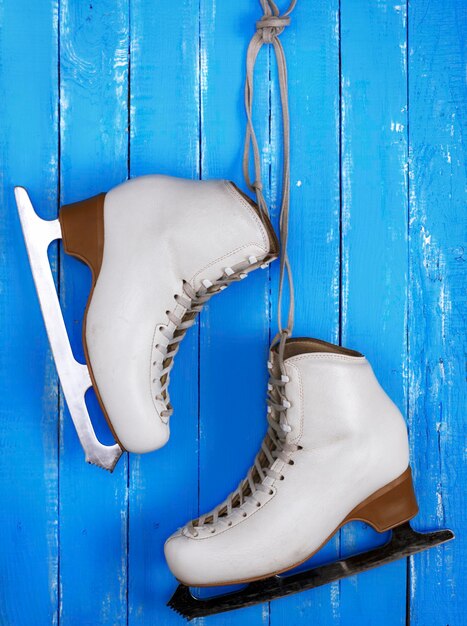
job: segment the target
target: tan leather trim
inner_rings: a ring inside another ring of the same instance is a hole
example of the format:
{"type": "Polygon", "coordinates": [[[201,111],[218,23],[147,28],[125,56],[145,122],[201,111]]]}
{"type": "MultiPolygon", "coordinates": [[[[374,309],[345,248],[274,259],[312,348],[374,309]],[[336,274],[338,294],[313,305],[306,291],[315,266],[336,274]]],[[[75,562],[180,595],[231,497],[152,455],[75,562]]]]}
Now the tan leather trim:
{"type": "Polygon", "coordinates": [[[362,521],[369,524],[378,532],[384,532],[414,517],[418,512],[418,506],[413,487],[411,471],[410,467],[398,478],[376,492],[351,511],[342,524],[352,521],[362,521]]]}
{"type": "Polygon", "coordinates": [[[59,213],[64,248],[66,253],[77,258],[86,264],[91,269],[92,277],[92,283],[83,318],[82,333],[82,339],[86,362],[94,390],[102,411],[114,438],[123,450],[125,449],[117,437],[100,395],[90,362],[86,339],[86,328],[87,314],[102,263],[104,246],[104,212],[105,192],[85,200],[62,206],[59,213]]]}
{"type": "MultiPolygon", "coordinates": [[[[384,532],[402,524],[413,518],[418,512],[418,506],[413,488],[411,470],[409,466],[403,474],[372,494],[351,511],[339,525],[322,543],[319,547],[305,558],[291,566],[257,578],[242,579],[215,584],[203,585],[196,584],[195,587],[214,587],[248,583],[278,575],[296,568],[314,556],[344,525],[352,521],[362,521],[370,525],[379,532],[384,532]]],[[[188,586],[192,585],[179,579],[182,584],[188,586]]]]}
{"type": "Polygon", "coordinates": [[[81,260],[90,267],[93,275],[93,287],[98,278],[102,262],[104,243],[104,210],[105,192],[85,200],[71,204],[62,206],[60,211],[59,218],[62,230],[64,248],[67,253],[81,260]]]}
{"type": "Polygon", "coordinates": [[[353,350],[337,345],[321,340],[305,337],[297,337],[299,338],[288,339],[285,348],[284,358],[286,359],[303,354],[314,353],[325,353],[336,354],[355,357],[363,357],[364,355],[357,351],[353,350]]]}

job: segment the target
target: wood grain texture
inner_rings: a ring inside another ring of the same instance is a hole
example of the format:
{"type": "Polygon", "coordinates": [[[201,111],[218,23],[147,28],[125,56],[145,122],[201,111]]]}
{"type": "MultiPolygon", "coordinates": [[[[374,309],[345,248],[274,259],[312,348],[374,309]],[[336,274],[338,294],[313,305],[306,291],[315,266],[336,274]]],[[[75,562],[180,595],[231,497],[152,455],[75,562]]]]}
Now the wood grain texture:
{"type": "MultiPolygon", "coordinates": [[[[163,546],[166,539],[179,527],[198,514],[198,324],[190,329],[182,343],[171,374],[170,393],[174,411],[171,421],[171,440],[163,449],[142,457],[131,457],[129,557],[130,584],[129,589],[129,625],[180,624],[180,617],[165,606],[176,585],[164,559],[163,546]]],[[[199,10],[198,0],[183,0],[175,11],[172,3],[132,0],[130,9],[131,21],[131,116],[130,175],[134,176],[152,173],[159,173],[199,179],[200,144],[199,129],[199,10]]]]}
{"type": "MultiPolygon", "coordinates": [[[[270,337],[276,330],[278,263],[215,296],[182,343],[172,375],[171,396],[175,408],[169,445],[151,455],[123,457],[112,476],[86,463],[58,385],[28,264],[12,192],[15,183],[26,186],[40,215],[55,218],[58,203],[75,201],[108,189],[129,177],[156,172],[191,178],[228,178],[242,186],[241,161],[244,129],[243,88],[246,48],[261,10],[258,1],[170,0],[45,0],[38,2],[0,0],[0,295],[0,533],[0,625],[154,626],[184,623],[164,605],[177,585],[162,556],[164,540],[178,527],[221,501],[247,472],[265,432],[266,355],[270,337]]],[[[408,419],[415,484],[420,507],[416,529],[453,528],[458,538],[446,546],[338,583],[250,609],[195,622],[219,626],[380,625],[460,626],[465,623],[466,598],[465,385],[462,372],[465,349],[465,67],[466,9],[463,0],[415,0],[408,2],[333,0],[323,3],[300,1],[282,38],[289,65],[292,147],[290,254],[296,283],[296,336],[311,335],[364,351],[380,381],[408,419]]],[[[281,159],[277,76],[271,49],[264,48],[258,61],[255,84],[255,119],[262,150],[265,191],[277,227],[281,159]]],[[[53,244],[50,254],[75,355],[82,361],[81,320],[90,285],[88,270],[53,244]]],[[[383,538],[362,525],[349,525],[311,561],[321,564],[380,542],[383,538]]],[[[99,436],[108,443],[112,439],[92,394],[88,401],[99,436]]]]}
{"type": "MultiPolygon", "coordinates": [[[[269,337],[269,321],[268,317],[269,291],[268,271],[260,270],[212,299],[201,315],[200,356],[200,452],[199,477],[200,513],[208,512],[236,488],[252,463],[265,431],[266,356],[269,337]]],[[[202,177],[230,179],[243,187],[241,166],[244,132],[243,88],[245,73],[246,49],[258,15],[258,7],[247,0],[234,3],[202,0],[200,19],[201,51],[201,125],[202,148],[201,159],[202,177]]],[[[256,101],[261,114],[255,116],[258,126],[258,139],[268,151],[269,121],[268,56],[265,48],[258,62],[256,101]]],[[[247,623],[269,624],[268,604],[216,617],[218,625],[239,625],[247,623]]],[[[268,158],[264,160],[263,177],[268,180],[268,158]]]]}
{"type": "MultiPolygon", "coordinates": [[[[17,2],[0,1],[0,245],[1,253],[0,276],[0,491],[2,504],[0,510],[0,623],[5,625],[56,624],[58,608],[58,384],[24,245],[13,193],[13,185],[27,185],[36,209],[46,219],[56,215],[58,170],[57,7],[55,0],[33,4],[21,0],[17,2]]],[[[49,256],[56,272],[56,246],[52,245],[49,256]]]]}
{"type": "Polygon", "coordinates": [[[409,404],[411,448],[416,488],[420,505],[420,514],[416,520],[417,528],[451,527],[457,538],[445,546],[413,558],[410,567],[410,622],[424,626],[464,624],[467,596],[466,572],[467,544],[465,533],[467,513],[465,447],[467,432],[465,416],[466,398],[464,375],[466,345],[465,336],[466,288],[465,135],[465,50],[467,15],[465,3],[457,1],[446,3],[437,1],[428,3],[422,0],[411,5],[409,17],[409,112],[410,162],[410,236],[409,363],[409,404]]]}
{"type": "MultiPolygon", "coordinates": [[[[406,7],[384,0],[368,4],[353,0],[342,0],[341,9],[342,222],[342,344],[364,353],[372,365],[379,382],[405,415],[406,409],[405,377],[407,358],[406,314],[407,298],[407,142],[406,7]]],[[[354,578],[343,580],[340,585],[340,605],[343,624],[373,625],[376,616],[388,625],[406,624],[406,562],[400,561],[384,568],[354,578]]],[[[341,529],[342,552],[346,554],[383,542],[383,538],[363,525],[352,524],[341,529]]]]}
{"type": "MultiPolygon", "coordinates": [[[[339,342],[340,236],[339,57],[339,2],[313,3],[298,3],[293,15],[291,27],[281,36],[288,62],[291,126],[291,207],[289,255],[294,275],[296,309],[294,335],[318,337],[333,342],[339,342]]],[[[271,625],[313,623],[323,625],[340,624],[339,587],[337,583],[282,600],[271,604],[271,625]]],[[[273,142],[270,148],[273,160],[272,179],[272,196],[277,197],[280,190],[280,154],[276,153],[281,123],[276,79],[273,85],[273,142]]],[[[320,552],[300,569],[335,560],[338,556],[339,537],[334,537],[320,552]]],[[[272,333],[277,331],[277,307],[278,267],[273,268],[272,321],[272,333]]],[[[274,204],[274,217],[277,225],[278,207],[274,204]]]]}
{"type": "MultiPolygon", "coordinates": [[[[61,204],[75,202],[111,188],[127,178],[127,152],[128,3],[124,0],[91,3],[62,0],[60,8],[60,70],[61,204]]],[[[62,398],[60,454],[60,519],[60,625],[93,626],[97,623],[126,624],[127,618],[127,458],[122,458],[112,475],[98,468],[86,465],[65,403],[62,398]]],[[[90,274],[88,268],[73,258],[63,255],[60,287],[62,307],[76,358],[84,362],[82,343],[82,318],[90,286],[90,274]]],[[[109,444],[112,440],[93,394],[88,394],[93,421],[101,438],[109,444]]]]}

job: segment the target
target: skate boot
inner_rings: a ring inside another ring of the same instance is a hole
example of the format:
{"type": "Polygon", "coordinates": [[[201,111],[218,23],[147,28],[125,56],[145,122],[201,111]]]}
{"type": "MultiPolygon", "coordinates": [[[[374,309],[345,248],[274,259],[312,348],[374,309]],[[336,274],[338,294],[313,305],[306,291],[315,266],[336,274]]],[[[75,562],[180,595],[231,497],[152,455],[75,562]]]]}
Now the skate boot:
{"type": "Polygon", "coordinates": [[[17,203],[32,269],[51,345],[64,393],[88,461],[112,470],[123,450],[141,453],[157,449],[165,444],[169,436],[169,419],[172,413],[168,389],[171,369],[180,343],[207,300],[233,282],[246,277],[249,272],[268,263],[278,255],[278,243],[268,217],[229,181],[194,181],[155,175],[137,178],[124,183],[106,193],[61,208],[58,221],[44,221],[37,216],[24,189],[15,188],[17,203]],[[61,236],[67,253],[85,262],[92,270],[92,287],[83,320],[83,340],[87,366],[75,362],[67,336],[47,256],[47,246],[61,236]],[[105,447],[97,441],[84,401],[84,393],[93,384],[105,416],[118,444],[105,447]]]}
{"type": "Polygon", "coordinates": [[[420,536],[406,523],[419,512],[412,485],[406,426],[400,412],[379,385],[368,361],[361,353],[314,339],[299,338],[286,340],[282,363],[276,346],[270,353],[268,395],[268,430],[254,464],[236,490],[211,512],[190,523],[169,538],[165,546],[166,559],[175,577],[182,583],[169,605],[190,618],[266,601],[341,578],[429,547],[453,537],[449,530],[420,536]],[[364,521],[379,532],[396,529],[392,544],[371,552],[371,557],[360,555],[313,571],[278,579],[276,575],[296,567],[316,553],[343,525],[354,520],[364,521]],[[206,600],[195,600],[189,593],[188,586],[217,586],[257,581],[239,592],[206,600]]]}
{"type": "MultiPolygon", "coordinates": [[[[253,70],[260,48],[265,43],[271,43],[276,56],[282,107],[283,169],[280,226],[281,251],[278,302],[278,332],[270,349],[268,396],[268,430],[254,464],[236,490],[211,512],[193,521],[170,537],[164,546],[168,566],[181,583],[168,604],[175,610],[191,619],[268,601],[340,579],[445,542],[454,536],[448,529],[424,534],[413,532],[408,522],[419,511],[412,486],[406,426],[401,414],[379,385],[367,360],[358,352],[314,339],[291,339],[294,314],[294,296],[291,269],[287,253],[290,181],[289,140],[289,121],[285,54],[278,37],[290,21],[289,16],[297,1],[292,0],[286,12],[280,15],[275,1],[260,0],[264,14],[248,47],[245,98],[247,117],[244,170],[247,181],[250,146],[253,150],[256,182],[261,180],[260,155],[252,122],[253,70]],[[365,521],[379,532],[393,529],[391,540],[385,546],[309,571],[282,577],[277,575],[294,568],[312,556],[345,524],[355,520],[365,521]],[[188,587],[228,585],[247,582],[246,587],[236,592],[204,599],[194,599],[188,587]],[[285,284],[290,292],[286,325],[282,324],[282,298],[285,284]]],[[[264,203],[260,185],[255,184],[260,205],[264,203]]]]}

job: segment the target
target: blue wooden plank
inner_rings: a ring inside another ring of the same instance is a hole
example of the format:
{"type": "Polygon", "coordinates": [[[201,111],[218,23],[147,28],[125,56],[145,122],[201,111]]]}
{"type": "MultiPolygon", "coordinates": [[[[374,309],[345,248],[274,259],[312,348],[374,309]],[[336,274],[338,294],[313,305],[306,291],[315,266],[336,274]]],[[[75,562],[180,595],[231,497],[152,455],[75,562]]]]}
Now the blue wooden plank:
{"type": "MultiPolygon", "coordinates": [[[[58,386],[23,244],[11,186],[25,184],[41,216],[56,216],[58,170],[61,166],[61,202],[74,201],[115,185],[128,175],[127,101],[129,16],[132,22],[131,175],[158,172],[194,177],[228,177],[241,184],[240,158],[244,123],[242,92],[247,41],[261,10],[258,3],[185,0],[176,11],[168,0],[154,4],[142,0],[90,3],[50,0],[40,3],[0,1],[0,155],[1,167],[0,238],[4,261],[0,269],[2,348],[0,355],[0,529],[0,622],[6,624],[181,624],[164,606],[175,585],[161,551],[166,536],[198,512],[198,477],[202,511],[219,501],[248,469],[264,431],[265,359],[270,328],[275,331],[277,269],[258,273],[213,300],[197,328],[183,342],[170,386],[175,406],[170,444],[159,452],[142,457],[121,460],[113,476],[86,465],[58,386]],[[58,155],[58,22],[61,36],[61,160],[58,155]],[[241,451],[228,445],[232,431],[246,433],[241,451]],[[56,431],[60,403],[63,425],[56,431]],[[198,443],[198,400],[201,438],[198,443]]],[[[463,197],[465,183],[463,133],[465,9],[461,0],[411,2],[409,11],[410,223],[407,249],[406,6],[381,0],[371,3],[343,0],[325,3],[298,2],[290,28],[281,36],[288,55],[292,122],[292,206],[290,252],[296,277],[297,309],[295,335],[312,335],[331,340],[339,339],[339,21],[342,71],[342,341],[366,352],[384,386],[402,409],[409,405],[412,459],[421,513],[414,523],[419,529],[451,526],[458,536],[450,545],[412,558],[408,581],[404,562],[261,607],[214,618],[214,624],[404,624],[408,587],[411,624],[463,624],[466,603],[465,476],[465,387],[461,387],[465,296],[463,197]],[[406,278],[408,252],[410,256],[408,300],[406,278]]],[[[263,51],[258,69],[256,118],[262,144],[268,197],[277,198],[279,166],[277,84],[270,52],[263,51]],[[271,70],[269,86],[262,79],[271,70]]],[[[75,352],[83,360],[80,323],[90,282],[87,270],[72,258],[62,261],[61,293],[75,352]]],[[[374,534],[355,525],[326,547],[315,560],[322,561],[375,542],[374,534]]],[[[108,441],[112,439],[98,416],[98,431],[108,441]]],[[[55,245],[50,258],[57,265],[55,245]]]]}
{"type": "MultiPolygon", "coordinates": [[[[292,24],[280,37],[286,51],[288,65],[291,118],[291,206],[289,254],[294,274],[296,305],[294,336],[312,336],[335,342],[339,340],[340,195],[339,112],[339,4],[335,1],[323,3],[299,2],[292,16],[292,24]]],[[[313,623],[323,625],[340,623],[339,582],[276,602],[271,605],[271,625],[313,623]]],[[[338,558],[338,537],[328,543],[307,566],[317,563],[329,562],[338,558]]],[[[277,199],[280,183],[280,147],[275,141],[272,145],[274,175],[272,179],[273,194],[277,199]]],[[[277,80],[273,82],[273,134],[277,139],[280,127],[277,80]]],[[[276,331],[277,267],[274,278],[272,331],[276,331]]],[[[274,212],[277,220],[278,207],[274,206],[274,212]]]]}
{"type": "MultiPolygon", "coordinates": [[[[126,0],[110,1],[95,3],[62,2],[60,13],[60,117],[61,139],[61,204],[79,200],[109,189],[127,177],[127,148],[128,4],[126,0]]],[[[93,626],[97,624],[127,624],[127,458],[123,456],[112,475],[84,463],[83,454],[66,408],[64,407],[61,432],[60,461],[60,624],[77,624],[93,626]]],[[[61,301],[76,357],[83,361],[81,321],[90,286],[89,270],[74,259],[64,256],[62,264],[61,301]]],[[[90,404],[101,435],[107,441],[111,440],[95,401],[91,397],[90,404]]]]}
{"type": "Polygon", "coordinates": [[[432,626],[441,624],[464,625],[467,600],[466,562],[467,558],[466,521],[467,505],[465,485],[467,476],[464,450],[467,434],[465,417],[466,391],[464,379],[466,287],[465,260],[466,239],[465,214],[466,157],[465,136],[465,50],[467,15],[465,2],[457,0],[447,2],[421,0],[409,6],[409,50],[410,224],[410,293],[408,322],[410,339],[409,398],[412,455],[420,510],[415,526],[424,529],[450,527],[456,534],[456,539],[445,546],[413,557],[410,570],[410,622],[415,625],[432,626]]]}
{"type": "MultiPolygon", "coordinates": [[[[341,0],[342,180],[342,341],[345,345],[362,351],[370,361],[383,387],[404,413],[406,408],[406,378],[407,355],[406,332],[407,248],[407,180],[406,6],[383,0],[373,3],[363,3],[356,0],[341,0]]],[[[406,623],[406,561],[401,562],[340,582],[341,624],[369,624],[401,625],[406,623]]],[[[383,538],[361,525],[349,525],[342,530],[342,552],[348,553],[382,542],[383,538]]]]}
{"type": "MultiPolygon", "coordinates": [[[[234,285],[210,302],[201,317],[200,360],[200,465],[199,472],[200,512],[205,513],[225,498],[246,474],[258,450],[266,429],[265,410],[267,348],[269,339],[268,271],[255,271],[247,280],[234,285]]],[[[248,0],[232,3],[201,0],[201,15],[202,171],[203,178],[227,178],[244,188],[241,164],[246,118],[243,103],[246,50],[256,22],[261,16],[260,4],[248,0]]],[[[255,123],[260,144],[264,146],[263,179],[268,186],[269,153],[269,122],[268,53],[264,48],[257,65],[255,87],[255,123]]],[[[266,604],[216,617],[216,625],[269,624],[269,612],[266,604]]]]}
{"type": "MultiPolygon", "coordinates": [[[[197,514],[198,490],[198,326],[192,328],[182,342],[171,376],[170,393],[174,411],[171,421],[171,439],[163,449],[143,457],[131,456],[129,563],[130,578],[129,597],[129,624],[138,625],[181,623],[181,618],[165,606],[177,584],[167,567],[162,546],[169,535],[197,514]]],[[[165,0],[156,3],[139,0],[131,0],[131,177],[154,172],[192,178],[199,178],[199,8],[197,0],[186,0],[174,10],[173,2],[165,0]]]]}
{"type": "MultiPolygon", "coordinates": [[[[0,247],[2,251],[0,270],[0,317],[1,339],[0,362],[0,490],[2,504],[0,512],[0,622],[6,625],[25,626],[32,623],[57,624],[58,597],[57,462],[58,386],[24,245],[13,194],[13,185],[26,186],[41,217],[55,217],[57,208],[58,129],[57,124],[57,47],[58,35],[55,0],[38,3],[4,0],[0,4],[0,210],[0,247]]],[[[52,246],[50,258],[56,268],[56,247],[52,246]]]]}

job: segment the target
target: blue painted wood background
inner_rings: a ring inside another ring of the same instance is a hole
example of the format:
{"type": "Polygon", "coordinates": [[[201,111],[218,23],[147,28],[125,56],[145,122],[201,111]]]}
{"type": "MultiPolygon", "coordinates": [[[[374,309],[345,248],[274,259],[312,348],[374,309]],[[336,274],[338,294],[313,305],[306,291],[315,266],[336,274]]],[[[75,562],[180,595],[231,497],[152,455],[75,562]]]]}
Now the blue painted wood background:
{"type": "MultiPolygon", "coordinates": [[[[257,273],[213,300],[185,341],[177,358],[171,391],[175,407],[171,443],[156,454],[123,457],[112,476],[86,464],[60,391],[28,265],[12,192],[14,184],[26,185],[41,216],[55,217],[58,206],[108,189],[132,175],[164,173],[195,178],[226,177],[242,183],[240,163],[244,120],[242,92],[246,46],[261,9],[255,0],[40,0],[0,0],[0,229],[2,262],[0,269],[0,624],[8,626],[178,625],[182,620],[164,606],[176,584],[163,559],[163,541],[177,527],[221,500],[249,467],[265,429],[265,362],[270,333],[275,331],[277,268],[257,273]]],[[[292,127],[292,204],[290,254],[296,277],[297,315],[295,332],[340,342],[367,353],[383,385],[407,417],[420,513],[414,524],[419,529],[451,527],[458,535],[449,545],[335,584],[272,603],[205,621],[221,625],[382,625],[459,626],[466,623],[466,437],[463,362],[465,343],[465,64],[466,6],[464,0],[328,0],[324,2],[301,0],[293,16],[293,25],[282,36],[289,62],[292,127]]],[[[277,84],[270,52],[262,51],[257,73],[271,78],[257,84],[257,125],[263,148],[264,175],[276,222],[279,176],[277,84]]],[[[52,246],[51,259],[75,352],[82,360],[81,320],[90,280],[87,269],[52,246]]],[[[381,541],[372,530],[356,524],[343,529],[314,560],[325,561],[381,541]]],[[[92,394],[89,399],[101,436],[110,441],[92,394]]]]}

